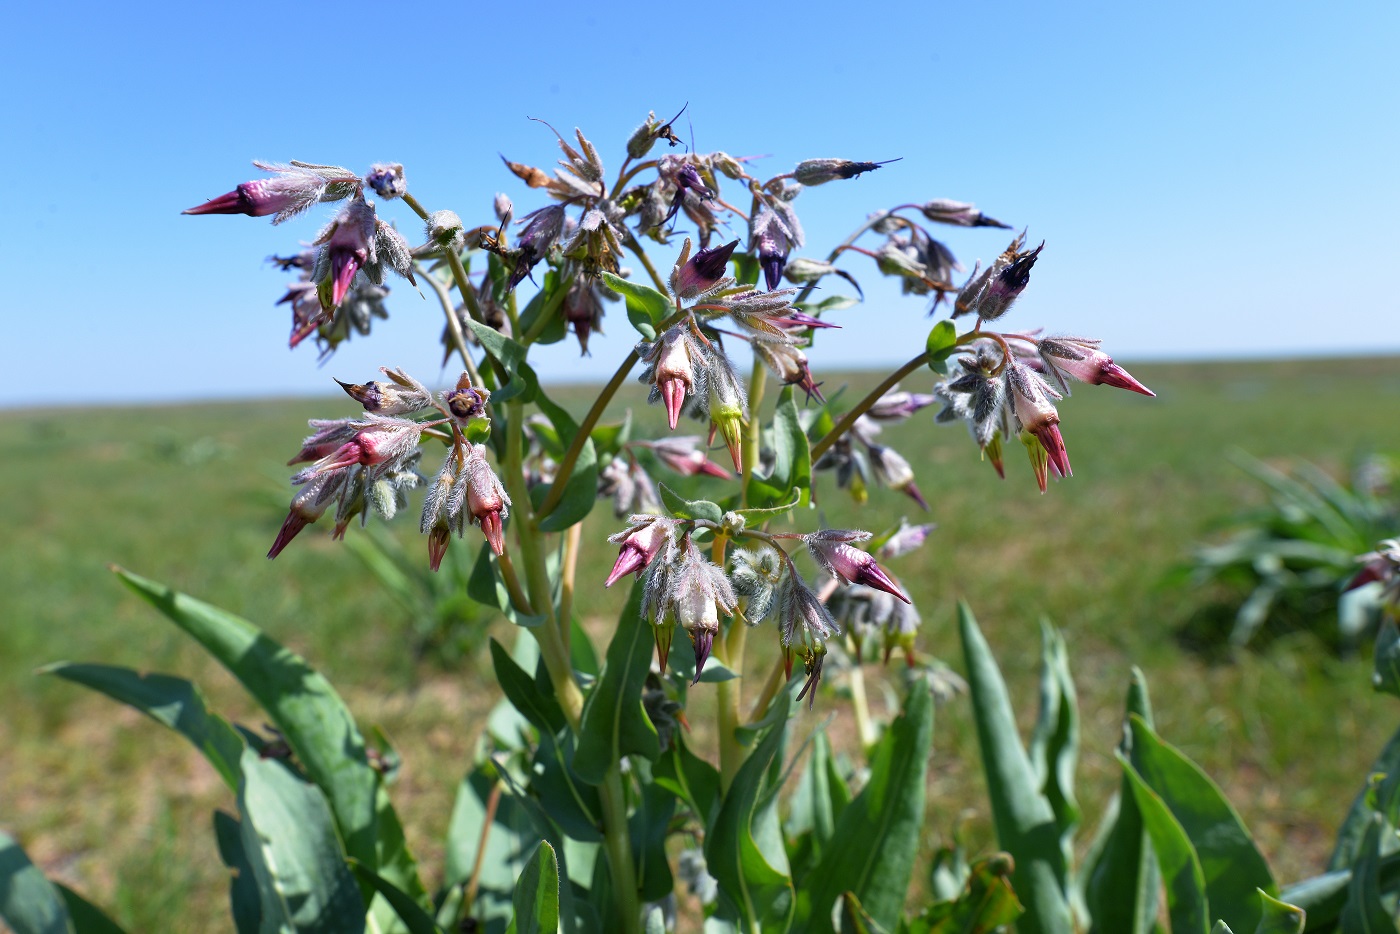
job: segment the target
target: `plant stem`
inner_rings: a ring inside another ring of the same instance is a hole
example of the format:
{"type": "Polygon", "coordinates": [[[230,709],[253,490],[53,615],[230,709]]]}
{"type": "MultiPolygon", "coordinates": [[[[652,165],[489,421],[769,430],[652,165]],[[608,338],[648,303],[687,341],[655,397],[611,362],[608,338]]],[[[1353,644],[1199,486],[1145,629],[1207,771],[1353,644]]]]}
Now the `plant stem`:
{"type": "Polygon", "coordinates": [[[629,229],[627,246],[646,270],[658,290],[664,294],[669,291],[664,281],[635,236],[629,229]]]}
{"type": "Polygon", "coordinates": [[[721,786],[723,791],[727,792],[746,757],[746,749],[740,742],[736,732],[743,722],[740,714],[743,674],[742,670],[748,625],[742,618],[736,616],[731,620],[729,630],[723,641],[722,651],[714,652],[721,661],[736,672],[740,676],[717,684],[718,723],[720,744],[721,786]]]}
{"type": "Polygon", "coordinates": [[[519,338],[520,342],[527,347],[534,343],[543,332],[563,303],[574,281],[574,277],[570,276],[563,281],[548,298],[536,319],[526,333],[519,338]]]}
{"type": "Polygon", "coordinates": [[[786,663],[784,658],[781,654],[776,660],[770,671],[769,675],[759,696],[751,708],[749,715],[749,723],[760,721],[767,712],[772,700],[785,682],[786,663]]]}
{"type": "Polygon", "coordinates": [[[638,898],[636,871],[632,853],[625,792],[619,765],[614,763],[605,775],[600,798],[603,816],[605,845],[612,877],[611,881],[625,934],[642,934],[641,908],[638,898]]]}
{"type": "Polygon", "coordinates": [[[558,617],[560,635],[566,649],[568,649],[572,632],[572,609],[575,590],[576,571],[581,539],[582,521],[570,527],[565,534],[564,554],[561,569],[560,599],[558,617]]]}
{"type": "Polygon", "coordinates": [[[760,410],[766,389],[767,368],[756,354],[752,366],[748,394],[749,419],[746,427],[746,435],[741,453],[742,471],[741,501],[744,506],[748,506],[747,493],[752,475],[760,454],[761,428],[760,410]]]}
{"type": "Polygon", "coordinates": [[[811,459],[814,464],[828,448],[853,426],[856,420],[869,409],[888,391],[911,373],[928,363],[928,355],[926,351],[912,359],[895,371],[853,408],[845,414],[832,430],[811,448],[811,459]]]}
{"type": "MultiPolygon", "coordinates": [[[[449,333],[466,369],[475,386],[484,387],[477,367],[472,359],[459,321],[448,290],[438,279],[429,272],[420,268],[419,273],[430,285],[438,296],[445,313],[449,333]]],[[[487,415],[491,413],[489,401],[487,407],[487,415]]]]}
{"type": "Polygon", "coordinates": [[[557,505],[563,494],[565,486],[571,475],[578,457],[607,404],[622,384],[639,358],[634,349],[627,356],[597,398],[582,422],[576,435],[561,463],[547,496],[541,503],[537,514],[541,518],[548,516],[557,505]]]}
{"type": "Polygon", "coordinates": [[[859,657],[853,657],[854,664],[849,673],[849,687],[857,728],[863,751],[868,751],[877,739],[874,726],[870,716],[862,665],[859,657]]]}
{"type": "Polygon", "coordinates": [[[530,603],[522,589],[508,550],[497,557],[497,563],[511,600],[517,610],[527,615],[534,613],[530,603]]]}
{"type": "Polygon", "coordinates": [[[502,783],[497,779],[489,793],[473,868],[457,911],[457,919],[459,923],[463,917],[471,912],[479,890],[479,882],[490,832],[494,822],[502,791],[502,783]]]}
{"type": "Polygon", "coordinates": [[[426,221],[429,219],[429,214],[411,194],[405,193],[401,196],[404,203],[408,206],[422,219],[426,221]]]}

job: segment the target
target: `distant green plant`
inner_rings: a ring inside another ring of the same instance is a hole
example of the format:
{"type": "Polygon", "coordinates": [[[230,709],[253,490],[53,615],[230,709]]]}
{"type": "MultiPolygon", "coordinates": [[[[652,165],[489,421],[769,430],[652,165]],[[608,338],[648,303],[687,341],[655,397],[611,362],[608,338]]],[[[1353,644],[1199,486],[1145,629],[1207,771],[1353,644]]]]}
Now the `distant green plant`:
{"type": "Polygon", "coordinates": [[[368,525],[363,534],[346,538],[345,547],[358,558],[387,594],[403,609],[414,636],[414,653],[417,658],[433,658],[448,666],[475,655],[485,647],[490,624],[496,617],[470,595],[469,589],[474,563],[471,552],[466,547],[449,550],[437,573],[426,569],[418,557],[410,557],[398,539],[381,528],[368,525]]]}
{"type": "Polygon", "coordinates": [[[1389,464],[1379,457],[1366,458],[1355,468],[1350,484],[1341,484],[1316,465],[1301,461],[1287,470],[1275,468],[1242,452],[1235,452],[1231,459],[1268,490],[1268,505],[1245,513],[1232,523],[1234,531],[1223,543],[1197,545],[1187,572],[1197,586],[1214,582],[1245,595],[1238,606],[1227,638],[1231,645],[1248,645],[1267,624],[1280,630],[1307,629],[1344,648],[1349,648],[1379,620],[1379,608],[1375,587],[1344,590],[1359,569],[1355,557],[1400,527],[1400,505],[1391,490],[1389,464]]]}

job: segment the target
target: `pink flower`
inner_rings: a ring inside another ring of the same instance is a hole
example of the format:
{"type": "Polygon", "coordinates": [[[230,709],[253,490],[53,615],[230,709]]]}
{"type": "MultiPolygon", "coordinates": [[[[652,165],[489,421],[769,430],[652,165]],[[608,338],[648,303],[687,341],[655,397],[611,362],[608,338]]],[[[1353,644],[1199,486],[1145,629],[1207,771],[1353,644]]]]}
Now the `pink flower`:
{"type": "Polygon", "coordinates": [[[309,477],[340,470],[353,466],[374,466],[409,453],[417,446],[423,429],[421,424],[410,420],[389,418],[374,418],[367,421],[348,423],[356,428],[354,436],[334,450],[322,457],[303,473],[309,477]]]}
{"type": "Polygon", "coordinates": [[[1104,384],[1150,396],[1156,395],[1114,362],[1111,357],[1099,349],[1100,340],[1094,339],[1073,337],[1051,337],[1037,342],[1037,351],[1046,372],[1065,394],[1069,391],[1064,376],[1094,385],[1104,384]]]}
{"type": "Polygon", "coordinates": [[[629,518],[632,524],[628,529],[609,537],[609,542],[621,545],[621,550],[613,568],[604,584],[609,587],[624,575],[642,572],[656,556],[667,539],[674,525],[671,520],[661,517],[645,515],[635,515],[629,518]]]}
{"type": "Polygon", "coordinates": [[[731,474],[720,466],[709,460],[698,436],[676,436],[647,443],[647,447],[669,468],[685,476],[703,474],[721,479],[731,479],[731,474]]]}
{"type": "Polygon", "coordinates": [[[863,584],[888,593],[907,603],[911,602],[898,585],[878,564],[873,556],[854,547],[849,543],[868,540],[872,535],[868,532],[853,530],[838,530],[824,529],[801,537],[812,556],[829,574],[847,583],[863,584]]]}
{"type": "Polygon", "coordinates": [[[673,270],[670,283],[673,294],[682,299],[693,299],[710,290],[726,278],[728,262],[739,243],[737,239],[722,246],[698,251],[694,256],[686,259],[691,242],[687,239],[679,262],[673,270]]]}
{"type": "Polygon", "coordinates": [[[504,547],[503,519],[508,516],[508,508],[511,502],[501,482],[486,459],[484,445],[469,445],[470,453],[462,470],[465,481],[466,508],[474,523],[480,526],[486,540],[496,555],[502,555],[504,547]]]}
{"type": "Polygon", "coordinates": [[[1035,435],[1045,449],[1050,465],[1060,477],[1067,477],[1072,475],[1066,448],[1058,426],[1059,418],[1057,410],[1049,400],[1047,392],[1049,388],[1038,374],[1021,364],[1010,361],[1007,366],[1007,375],[1016,416],[1025,430],[1035,435]]]}
{"type": "Polygon", "coordinates": [[[357,199],[350,202],[330,225],[325,228],[314,242],[320,247],[312,277],[315,282],[329,281],[331,308],[338,307],[344,299],[357,272],[365,265],[376,261],[375,249],[376,221],[374,208],[363,200],[357,199]]]}
{"type": "Polygon", "coordinates": [[[255,217],[275,215],[273,223],[277,224],[301,213],[318,201],[334,201],[348,196],[359,190],[360,180],[346,169],[326,166],[314,166],[293,162],[290,166],[254,161],[256,168],[273,173],[273,177],[242,183],[232,191],[182,212],[189,215],[220,214],[242,214],[255,217]]]}
{"type": "Polygon", "coordinates": [[[643,380],[653,382],[654,388],[650,401],[654,402],[660,399],[666,407],[670,429],[675,429],[685,403],[686,393],[695,391],[697,380],[696,364],[702,361],[702,354],[695,339],[684,325],[676,325],[667,330],[653,344],[644,344],[639,347],[647,366],[642,375],[643,380]]]}

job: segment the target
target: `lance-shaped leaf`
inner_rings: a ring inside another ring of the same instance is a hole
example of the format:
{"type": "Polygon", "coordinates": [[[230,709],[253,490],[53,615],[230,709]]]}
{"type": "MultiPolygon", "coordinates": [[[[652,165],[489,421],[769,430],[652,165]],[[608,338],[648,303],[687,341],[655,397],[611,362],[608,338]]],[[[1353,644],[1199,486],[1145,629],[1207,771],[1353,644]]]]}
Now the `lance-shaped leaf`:
{"type": "Polygon", "coordinates": [[[185,737],[200,751],[233,791],[237,790],[239,778],[239,762],[244,746],[243,740],[223,718],[209,711],[201,693],[195,685],[185,679],[154,673],[142,675],[128,668],[96,664],[57,663],[39,670],[88,687],[136,709],[185,737]]]}
{"type": "Polygon", "coordinates": [[[17,842],[0,830],[0,918],[18,934],[72,934],[75,930],[62,897],[58,890],[29,859],[17,842]]]}
{"type": "MultiPolygon", "coordinates": [[[[1354,870],[1349,868],[1325,873],[1290,885],[1280,893],[1280,901],[1306,912],[1308,930],[1329,931],[1335,927],[1348,900],[1354,870]]],[[[1378,865],[1379,889],[1383,892],[1391,892],[1400,887],[1400,852],[1381,858],[1378,865]]]]}
{"type": "Polygon", "coordinates": [[[560,910],[560,880],[554,850],[547,841],[542,840],[528,859],[517,883],[513,897],[514,915],[506,934],[554,934],[559,930],[560,910]]]}
{"type": "Polygon", "coordinates": [[[244,847],[239,820],[222,811],[214,811],[213,822],[217,844],[222,861],[231,872],[229,893],[231,911],[236,931],[240,934],[259,934],[262,928],[262,910],[257,878],[244,847]]]}
{"type": "Polygon", "coordinates": [[[338,840],[329,807],[319,788],[302,781],[277,759],[265,759],[253,750],[245,750],[241,760],[243,779],[238,798],[242,844],[259,888],[263,931],[358,934],[365,928],[365,906],[338,840]]]}
{"type": "Polygon", "coordinates": [[[1346,902],[1340,917],[1340,929],[1347,934],[1396,934],[1393,912],[1387,909],[1382,900],[1381,873],[1380,874],[1382,836],[1395,834],[1380,814],[1374,814],[1368,824],[1353,869],[1346,902]]]}
{"type": "Polygon", "coordinates": [[[1076,694],[1069,668],[1068,656],[1063,637],[1046,621],[1042,619],[1042,659],[1040,712],[1031,736],[1029,752],[1032,767],[1040,779],[1040,788],[1054,812],[1067,868],[1072,864],[1074,832],[1080,822],[1080,810],[1074,796],[1073,785],[1079,745],[1080,728],[1076,694]]]}
{"type": "MultiPolygon", "coordinates": [[[[1097,934],[1150,934],[1155,927],[1161,878],[1155,855],[1133,792],[1130,779],[1124,774],[1119,791],[1101,833],[1084,864],[1084,902],[1091,919],[1091,931],[1097,934]]],[[[1134,667],[1128,691],[1119,752],[1130,755],[1132,740],[1129,718],[1135,714],[1151,725],[1152,717],[1145,679],[1141,671],[1134,667]]]]}
{"type": "Polygon", "coordinates": [[[659,901],[672,894],[675,885],[666,852],[666,842],[677,799],[669,790],[647,779],[644,771],[641,793],[636,796],[636,809],[629,819],[629,833],[637,868],[637,884],[641,899],[648,902],[659,901]]]}
{"type": "Polygon", "coordinates": [[[773,424],[774,464],[768,483],[781,492],[776,501],[759,504],[766,508],[789,502],[795,491],[799,496],[799,505],[810,500],[811,474],[811,453],[807,435],[802,426],[793,388],[790,384],[784,387],[779,396],[773,424]]]}
{"type": "Polygon", "coordinates": [[[654,762],[660,754],[659,739],[642,703],[642,689],[651,661],[654,640],[651,625],[640,616],[642,585],[634,583],[609,647],[602,672],[585,700],[578,748],[574,760],[574,773],[590,784],[601,784],[607,770],[627,755],[638,754],[654,762]]]}
{"type": "Polygon", "coordinates": [[[410,934],[443,934],[432,917],[415,899],[392,884],[379,875],[371,872],[360,864],[354,863],[352,868],[356,876],[380,895],[391,908],[397,919],[410,934]]]}
{"type": "Polygon", "coordinates": [[[519,328],[522,335],[530,333],[541,319],[547,321],[535,339],[535,343],[550,344],[561,340],[567,335],[567,320],[558,313],[574,280],[570,277],[561,280],[557,270],[550,270],[544,275],[542,287],[519,314],[519,328]]]}
{"type": "Polygon", "coordinates": [[[832,903],[841,891],[852,891],[876,923],[893,930],[898,922],[920,845],[925,799],[925,781],[930,754],[934,713],[932,694],[926,681],[914,681],[900,716],[893,721],[876,746],[869,782],[841,813],[832,837],[836,844],[828,848],[818,866],[803,883],[800,912],[812,931],[829,931],[832,903]]]}
{"type": "Polygon", "coordinates": [[[1018,924],[1022,934],[1069,934],[1072,926],[1066,891],[1066,872],[1053,807],[1039,789],[1037,777],[1018,735],[1011,704],[1002,675],[968,605],[959,604],[959,619],[970,694],[999,846],[1014,858],[1013,887],[1028,911],[1018,924]]]}
{"type": "Polygon", "coordinates": [[[738,922],[746,929],[786,930],[793,912],[793,893],[785,858],[778,866],[765,854],[754,834],[754,817],[769,765],[783,743],[788,719],[793,709],[793,690],[789,687],[778,694],[760,725],[759,738],[722,799],[704,844],[704,854],[708,870],[719,884],[720,905],[716,916],[723,921],[738,922]]]}
{"type": "Polygon", "coordinates": [[[527,349],[515,340],[502,334],[489,326],[468,318],[464,322],[491,358],[498,364],[506,376],[505,384],[493,389],[491,397],[492,404],[499,404],[521,395],[525,401],[535,401],[538,391],[538,383],[536,375],[526,362],[527,349]]]}
{"type": "Polygon", "coordinates": [[[562,731],[566,725],[566,719],[555,697],[541,690],[534,679],[512,659],[509,653],[494,637],[489,645],[495,674],[502,691],[515,709],[542,733],[551,735],[562,731]]]}
{"type": "Polygon", "coordinates": [[[605,271],[601,276],[609,288],[623,296],[626,306],[628,319],[645,340],[655,340],[658,326],[674,309],[670,297],[646,285],[626,279],[605,271]]]}
{"type": "Polygon", "coordinates": [[[702,519],[717,523],[721,521],[723,513],[721,509],[716,503],[706,500],[686,500],[663,483],[659,483],[658,488],[662,502],[668,512],[674,517],[680,519],[702,519]]]}
{"type": "Polygon", "coordinates": [[[658,761],[653,769],[653,779],[687,804],[705,828],[710,827],[721,798],[721,781],[719,771],[707,761],[697,756],[689,748],[682,733],[677,733],[671,747],[658,761]]]}
{"type": "Polygon", "coordinates": [[[1207,900],[1204,874],[1199,860],[1185,831],[1162,799],[1139,775],[1128,758],[1120,752],[1116,754],[1123,768],[1145,827],[1149,833],[1165,885],[1172,934],[1206,934],[1210,924],[1210,912],[1207,900]]]}
{"type": "MultiPolygon", "coordinates": [[[[548,515],[539,517],[539,529],[548,532],[562,531],[582,520],[592,510],[597,498],[598,459],[591,435],[584,442],[558,503],[548,515]]],[[[578,425],[567,411],[553,402],[542,391],[537,393],[535,401],[551,422],[561,444],[567,448],[576,438],[579,430],[578,425]]],[[[539,506],[551,488],[540,483],[532,491],[532,497],[539,495],[534,505],[539,506]]]]}
{"type": "Polygon", "coordinates": [[[1241,820],[1215,783],[1180,751],[1162,741],[1139,717],[1130,717],[1133,746],[1130,757],[1137,774],[1161,797],[1190,839],[1203,871],[1211,914],[1239,931],[1252,931],[1259,923],[1260,909],[1256,888],[1276,896],[1278,891],[1268,867],[1241,820]]]}
{"type": "Polygon", "coordinates": [[[1262,890],[1256,890],[1260,903],[1261,917],[1255,934],[1302,934],[1306,921],[1306,914],[1301,908],[1284,902],[1271,896],[1262,890]]]}
{"type": "Polygon", "coordinates": [[[527,615],[519,611],[514,605],[500,572],[493,552],[488,548],[482,547],[479,551],[466,587],[467,595],[473,600],[485,606],[499,609],[508,620],[517,626],[532,627],[538,626],[544,622],[545,616],[539,613],[527,615]]]}
{"type": "Polygon", "coordinates": [[[368,759],[364,740],[348,709],[329,683],[300,656],[279,644],[246,620],[140,576],[118,569],[122,581],[198,642],[242,683],[268,714],[297,757],[309,778],[324,792],[348,854],[409,893],[423,889],[402,846],[402,830],[391,810],[385,816],[378,801],[379,777],[368,759]]]}
{"type": "Polygon", "coordinates": [[[124,934],[123,930],[100,909],[74,890],[60,883],[54,883],[63,899],[77,934],[124,934]]]}
{"type": "Polygon", "coordinates": [[[852,798],[849,788],[836,767],[830,740],[823,727],[813,733],[809,755],[797,788],[788,806],[788,816],[784,829],[789,839],[794,841],[792,859],[794,880],[800,883],[806,872],[819,864],[836,831],[837,822],[852,798]]]}
{"type": "MultiPolygon", "coordinates": [[[[1369,799],[1372,789],[1368,780],[1359,791],[1338,833],[1336,845],[1327,865],[1327,871],[1333,871],[1349,868],[1356,860],[1373,812],[1369,799]]],[[[1368,776],[1377,774],[1389,776],[1400,774],[1400,730],[1396,730],[1370,769],[1368,776]]]]}

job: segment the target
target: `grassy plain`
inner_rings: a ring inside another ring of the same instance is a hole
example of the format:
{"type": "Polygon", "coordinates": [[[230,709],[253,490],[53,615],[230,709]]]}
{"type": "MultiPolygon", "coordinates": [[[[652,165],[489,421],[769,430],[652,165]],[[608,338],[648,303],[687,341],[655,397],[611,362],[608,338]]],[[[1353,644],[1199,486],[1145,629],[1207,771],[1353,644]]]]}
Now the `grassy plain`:
{"type": "MultiPolygon", "coordinates": [[[[0,412],[0,651],[0,826],[17,834],[38,863],[113,912],[129,930],[228,930],[225,878],[210,831],[210,809],[233,806],[225,789],[194,751],[153,723],[69,684],[34,675],[35,667],[60,659],[107,662],[192,676],[225,714],[259,724],[237,685],[104,570],[112,561],[244,615],[308,657],[337,685],[364,725],[381,724],[406,758],[394,795],[419,858],[433,872],[455,789],[496,695],[487,660],[469,659],[452,668],[411,654],[408,621],[351,556],[314,526],[273,563],[262,558],[286,510],[286,459],[304,433],[306,418],[350,414],[347,399],[321,399],[115,409],[0,412]]],[[[1400,359],[1132,366],[1158,400],[1087,386],[1061,407],[1075,476],[1040,496],[1018,450],[1008,452],[1006,482],[997,479],[960,427],[934,427],[927,411],[885,433],[914,465],[938,528],[923,550],[892,564],[922,611],[921,648],[961,666],[953,618],[957,598],[971,602],[1007,674],[1023,725],[1034,720],[1040,616],[1053,620],[1067,636],[1084,725],[1078,790],[1090,833],[1117,781],[1113,755],[1130,664],[1145,669],[1160,729],[1226,788],[1282,881],[1320,870],[1339,822],[1374,756],[1400,720],[1394,699],[1372,695],[1367,658],[1336,659],[1305,633],[1275,638],[1258,654],[1202,654],[1179,638],[1185,622],[1202,619],[1215,595],[1162,584],[1192,542],[1262,494],[1224,455],[1233,446],[1270,461],[1302,456],[1341,474],[1359,452],[1400,452],[1400,359]]],[[[931,845],[961,825],[973,850],[993,846],[969,709],[961,697],[938,710],[927,834],[931,845]]],[[[616,552],[601,540],[619,525],[603,508],[586,521],[577,612],[604,639],[621,598],[598,587],[616,552]]],[[[917,508],[898,494],[876,489],[863,513],[823,475],[817,482],[828,525],[881,528],[917,508]]],[[[850,708],[828,693],[798,731],[834,715],[833,732],[850,742],[850,708]]],[[[619,402],[652,428],[660,422],[630,387],[619,402]]],[[[426,551],[407,515],[392,526],[414,552],[426,551]]],[[[878,376],[853,374],[826,380],[862,393],[878,376]]],[[[553,393],[576,412],[588,401],[582,389],[553,393]]],[[[777,636],[768,631],[749,638],[769,658],[777,636]]],[[[876,669],[873,703],[884,704],[876,669]]]]}

